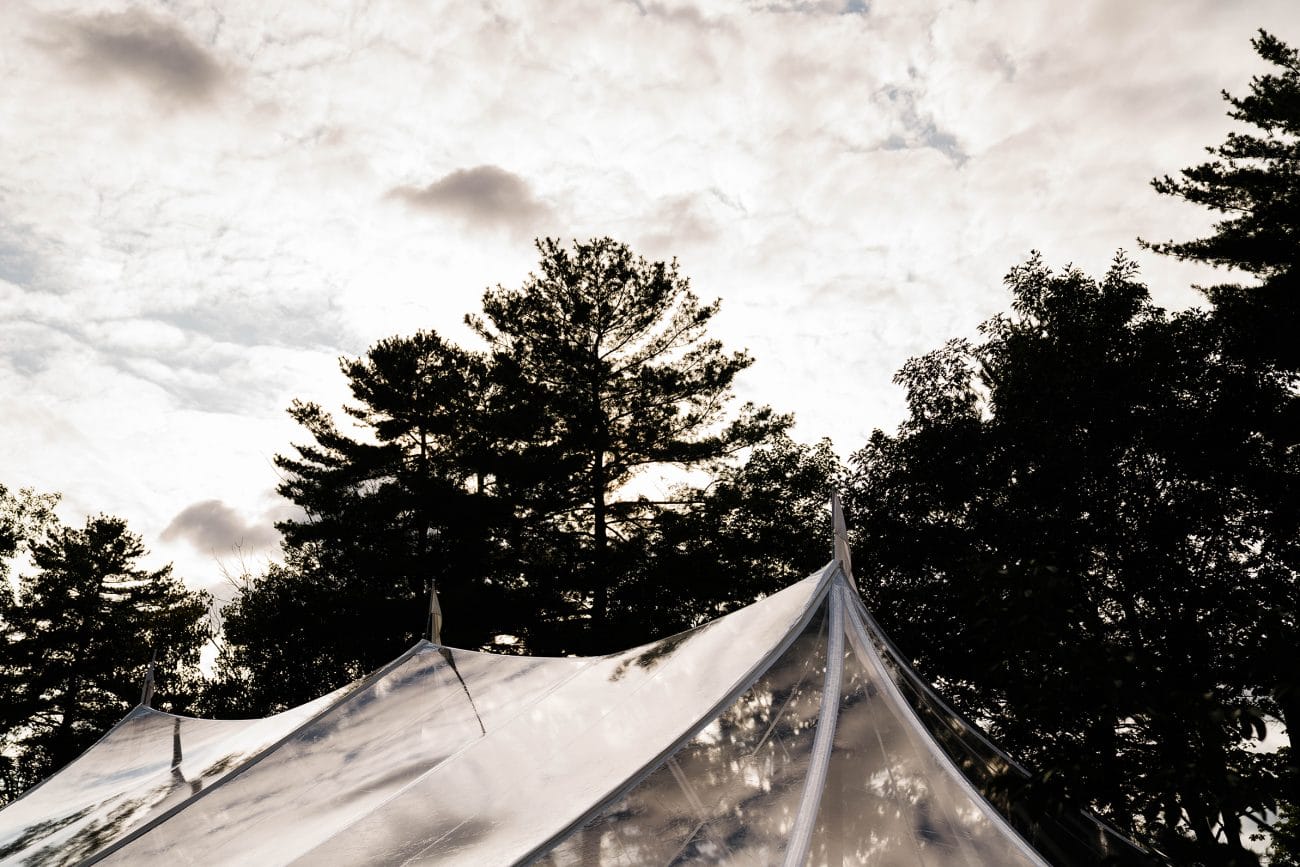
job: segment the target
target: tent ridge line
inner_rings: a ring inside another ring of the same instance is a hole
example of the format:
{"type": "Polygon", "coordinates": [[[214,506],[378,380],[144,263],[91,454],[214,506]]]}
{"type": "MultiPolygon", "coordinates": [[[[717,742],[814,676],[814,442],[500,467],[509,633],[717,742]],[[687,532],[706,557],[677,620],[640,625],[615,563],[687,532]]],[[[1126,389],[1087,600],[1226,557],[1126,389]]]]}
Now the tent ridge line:
{"type": "MultiPolygon", "coordinates": [[[[448,764],[458,759],[489,736],[485,733],[462,744],[454,751],[403,785],[365,812],[348,820],[325,838],[297,857],[293,863],[325,846],[364,819],[397,799],[448,764]]],[[[603,657],[573,657],[582,661],[572,672],[551,684],[528,701],[519,703],[503,718],[499,728],[505,727],[591,667],[603,657]]],[[[434,845],[460,828],[465,822],[460,822],[424,849],[434,845]]],[[[402,862],[406,864],[418,857],[418,853],[402,862]]]]}
{"type": "Polygon", "coordinates": [[[362,679],[334,701],[292,729],[283,736],[204,789],[190,796],[101,850],[78,863],[78,867],[85,867],[98,863],[156,828],[193,804],[237,778],[275,752],[302,731],[345,703],[362,690],[371,686],[413,657],[425,647],[438,647],[422,639],[388,664],[362,679]]]}
{"type": "Polygon", "coordinates": [[[923,677],[913,669],[910,656],[902,651],[859,598],[857,613],[864,621],[872,636],[882,642],[885,646],[904,668],[903,675],[929,698],[962,723],[965,731],[1009,765],[1027,777],[1032,775],[1017,759],[1007,753],[987,736],[982,729],[961,712],[955,708],[923,677]]]}
{"type": "MultiPolygon", "coordinates": [[[[1033,776],[1031,771],[989,738],[982,728],[957,709],[912,667],[909,655],[902,651],[866,606],[860,597],[855,602],[855,617],[860,618],[873,639],[879,640],[898,661],[901,676],[905,678],[926,697],[963,726],[963,733],[972,737],[1026,779],[1033,776]]],[[[1133,839],[1090,810],[1082,809],[1078,812],[1109,839],[1113,840],[1120,845],[1134,848],[1145,854],[1151,853],[1148,846],[1133,839]]]]}
{"type": "Polygon", "coordinates": [[[780,641],[745,673],[728,691],[676,740],[650,760],[620,786],[602,798],[572,822],[514,862],[512,867],[529,867],[570,835],[624,796],[642,782],[661,764],[697,735],[723,711],[754,685],[765,670],[791,646],[810,621],[828,594],[835,576],[843,573],[842,565],[834,560],[821,569],[821,576],[802,613],[792,624],[780,641]]]}
{"type": "Polygon", "coordinates": [[[829,767],[839,712],[843,670],[845,629],[843,595],[846,591],[838,581],[831,585],[829,597],[830,623],[828,631],[826,667],[815,736],[801,799],[783,861],[783,867],[801,867],[807,858],[829,767]]]}
{"type": "Polygon", "coordinates": [[[26,790],[12,801],[4,805],[5,810],[17,804],[35,793],[64,771],[73,766],[83,757],[93,750],[131,720],[137,718],[137,711],[141,717],[145,715],[166,717],[171,715],[153,708],[137,705],[75,758],[57,772],[52,774],[26,790]]]}

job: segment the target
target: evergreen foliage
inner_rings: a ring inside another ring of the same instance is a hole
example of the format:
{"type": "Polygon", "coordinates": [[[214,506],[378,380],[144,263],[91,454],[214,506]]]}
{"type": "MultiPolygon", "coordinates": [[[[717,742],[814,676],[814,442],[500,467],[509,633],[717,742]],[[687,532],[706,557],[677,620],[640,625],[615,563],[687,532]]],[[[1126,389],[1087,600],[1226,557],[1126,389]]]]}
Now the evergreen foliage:
{"type": "MultiPolygon", "coordinates": [[[[26,537],[34,570],[19,577],[16,594],[0,587],[0,693],[6,697],[0,704],[0,801],[13,798],[80,754],[141,700],[143,679],[155,652],[155,706],[176,712],[188,707],[196,690],[198,654],[209,637],[208,596],[186,590],[168,567],[151,571],[140,568],[137,561],[147,552],[121,519],[105,516],[90,518],[82,529],[59,526],[46,512],[40,519],[40,537],[26,537]]],[[[41,500],[27,497],[40,516],[41,500]]]]}
{"type": "Polygon", "coordinates": [[[618,492],[643,469],[656,466],[717,468],[720,461],[785,429],[791,420],[747,404],[733,419],[725,415],[736,375],[753,363],[745,352],[725,354],[719,342],[704,335],[720,304],[701,305],[674,263],[648,262],[618,242],[606,238],[575,244],[572,254],[552,238],[538,242],[542,268],[518,290],[495,289],[483,297],[483,316],[469,321],[488,344],[493,367],[504,394],[534,422],[534,432],[512,444],[520,464],[547,468],[544,485],[528,485],[527,506],[556,536],[569,536],[580,557],[579,571],[560,592],[569,606],[588,610],[588,639],[577,645],[590,652],[615,649],[608,644],[612,582],[637,556],[643,529],[661,510],[641,498],[619,497],[618,492]]]}
{"type": "MultiPolygon", "coordinates": [[[[296,401],[289,410],[312,440],[277,458],[282,494],[302,508],[305,517],[282,523],[285,559],[258,576],[242,576],[242,592],[223,610],[224,635],[211,711],[265,712],[297,704],[383,664],[426,631],[429,581],[435,581],[446,619],[442,640],[455,646],[544,654],[605,652],[744,604],[779,586],[779,574],[760,580],[668,568],[686,536],[713,537],[718,521],[739,520],[710,493],[681,485],[665,503],[626,494],[627,484],[645,470],[667,466],[728,474],[718,492],[744,489],[750,506],[758,504],[759,471],[748,477],[733,469],[736,453],[773,439],[790,419],[750,405],[727,413],[735,377],[752,362],[745,353],[727,353],[704,333],[718,306],[701,304],[673,263],[648,262],[613,240],[599,239],[566,249],[554,240],[538,242],[542,267],[517,290],[491,289],[471,323],[487,344],[484,354],[461,349],[430,331],[382,340],[360,358],[340,360],[354,401],[345,409],[359,435],[348,434],[320,405],[296,401]]],[[[779,559],[798,522],[784,519],[824,496],[827,478],[783,508],[778,473],[809,478],[834,459],[826,445],[810,458],[786,442],[758,459],[775,461],[762,477],[768,524],[785,528],[757,556],[779,559]]]]}
{"type": "Polygon", "coordinates": [[[1300,237],[1300,53],[1262,29],[1252,43],[1261,58],[1277,67],[1277,72],[1253,77],[1248,96],[1237,98],[1224,91],[1223,98],[1232,106],[1228,116],[1256,128],[1256,132],[1231,132],[1221,146],[1206,148],[1215,159],[1181,171],[1181,178],[1161,177],[1151,182],[1159,193],[1176,196],[1227,216],[1214,226],[1214,233],[1207,238],[1149,245],[1157,252],[1242,270],[1264,280],[1295,273],[1297,242],[1300,237]]]}
{"type": "Polygon", "coordinates": [[[844,471],[828,439],[808,446],[781,435],[754,449],[744,462],[723,467],[705,491],[678,489],[677,499],[690,502],[687,508],[663,511],[654,523],[644,556],[629,565],[625,580],[630,587],[620,595],[627,607],[620,628],[632,644],[685,630],[742,607],[804,578],[814,565],[830,560],[832,538],[826,493],[840,488],[844,471]]]}
{"type": "Polygon", "coordinates": [[[429,331],[410,337],[381,340],[362,358],[340,360],[355,402],[344,411],[371,435],[363,439],[343,432],[330,414],[316,404],[295,401],[288,411],[313,440],[275,459],[282,473],[280,493],[303,509],[303,518],[281,522],[285,559],[258,576],[239,576],[242,591],[224,610],[218,685],[208,695],[214,711],[246,712],[249,706],[263,712],[291,707],[330,687],[339,686],[390,660],[425,633],[430,581],[435,579],[444,605],[457,612],[443,638],[458,646],[488,646],[503,623],[504,600],[490,579],[501,570],[488,567],[496,519],[485,485],[495,450],[484,438],[485,365],[482,359],[453,346],[429,331]]]}
{"type": "Polygon", "coordinates": [[[1230,132],[1223,144],[1206,149],[1215,159],[1183,170],[1177,179],[1166,175],[1151,182],[1159,193],[1175,196],[1224,216],[1206,238],[1146,245],[1157,252],[1246,272],[1257,279],[1255,286],[1227,283],[1203,289],[1213,306],[1226,351],[1246,364],[1275,366],[1294,378],[1300,371],[1300,342],[1294,338],[1300,323],[1300,200],[1300,53],[1262,29],[1252,43],[1259,56],[1273,66],[1275,71],[1252,78],[1249,94],[1240,98],[1222,94],[1231,107],[1228,115],[1245,126],[1242,131],[1230,132]]]}

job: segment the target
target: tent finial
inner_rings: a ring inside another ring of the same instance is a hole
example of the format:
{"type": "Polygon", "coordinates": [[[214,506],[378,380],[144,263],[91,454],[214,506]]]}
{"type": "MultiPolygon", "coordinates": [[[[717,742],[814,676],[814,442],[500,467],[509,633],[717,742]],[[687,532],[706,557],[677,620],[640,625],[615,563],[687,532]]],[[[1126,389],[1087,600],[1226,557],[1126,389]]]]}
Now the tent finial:
{"type": "Polygon", "coordinates": [[[831,499],[832,522],[833,532],[833,559],[839,562],[847,580],[856,590],[856,583],[852,573],[851,564],[851,555],[847,529],[838,493],[832,490],[831,499]]]}
{"type": "Polygon", "coordinates": [[[428,624],[428,632],[429,640],[435,644],[441,644],[441,628],[443,620],[443,616],[436,589],[436,581],[430,578],[430,590],[428,624]]]}
{"type": "Polygon", "coordinates": [[[151,703],[155,690],[155,671],[157,655],[156,646],[153,651],[152,658],[145,675],[142,687],[142,694],[139,704],[143,707],[151,707],[151,703]]]}

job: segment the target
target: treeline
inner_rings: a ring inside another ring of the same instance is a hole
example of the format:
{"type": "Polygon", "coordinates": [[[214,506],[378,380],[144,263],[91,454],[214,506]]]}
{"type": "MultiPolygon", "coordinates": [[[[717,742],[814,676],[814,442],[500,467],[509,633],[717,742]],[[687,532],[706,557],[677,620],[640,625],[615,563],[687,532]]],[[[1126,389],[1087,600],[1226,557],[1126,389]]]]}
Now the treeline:
{"type": "Polygon", "coordinates": [[[1214,210],[1222,217],[1206,239],[1145,245],[1156,252],[1240,270],[1249,280],[1204,288],[1205,307],[1174,313],[1154,305],[1133,264],[1121,255],[1100,279],[1031,258],[1008,274],[1009,310],[983,324],[978,341],[955,340],[903,366],[909,416],[893,435],[879,431],[842,467],[828,443],[800,444],[786,435],[792,419],[761,406],[732,406],[733,381],[752,361],[707,337],[718,303],[702,304],[674,263],[648,262],[610,238],[572,245],[539,241],[540,267],[516,289],[490,289],[470,322],[482,345],[465,349],[430,331],[389,338],[340,364],[353,396],[341,419],[309,401],[289,408],[305,437],[277,460],[283,493],[304,516],[282,523],[282,560],[241,579],[241,591],[220,613],[215,677],[202,680],[194,669],[210,603],[168,574],[135,568],[141,545],[119,520],[101,517],[74,531],[53,520],[49,497],[0,491],[0,559],[28,550],[32,565],[0,599],[0,727],[0,797],[9,798],[72,757],[138,700],[142,672],[156,647],[157,704],[208,714],[256,715],[290,707],[344,684],[394,657],[430,629],[430,587],[437,586],[446,644],[506,653],[603,653],[692,627],[786,585],[828,559],[827,492],[842,489],[856,536],[855,571],[870,606],[923,673],[1035,771],[1028,794],[1046,803],[1086,805],[1181,864],[1259,864],[1249,839],[1268,847],[1274,864],[1299,863],[1300,773],[1293,750],[1263,744],[1299,725],[1300,461],[1300,315],[1300,57],[1264,32],[1253,43],[1271,67],[1229,111],[1248,127],[1211,150],[1208,162],[1154,182],[1156,190],[1214,210]],[[677,473],[674,485],[635,484],[665,468],[677,473]]]}
{"type": "Polygon", "coordinates": [[[674,264],[646,261],[610,239],[565,247],[552,240],[539,242],[540,267],[520,288],[487,291],[481,315],[468,318],[486,348],[466,350],[429,331],[382,340],[361,357],[340,362],[354,401],[345,409],[352,430],[315,403],[295,403],[290,410],[309,438],[275,460],[283,478],[279,490],[306,515],[282,524],[284,562],[246,580],[243,591],[223,612],[223,641],[211,700],[216,710],[277,711],[353,679],[400,653],[428,630],[431,581],[447,614],[440,638],[452,646],[531,654],[602,653],[691,627],[783,586],[809,564],[825,558],[823,500],[835,460],[828,446],[806,447],[783,437],[790,419],[754,405],[729,411],[733,379],[752,362],[745,353],[728,353],[704,332],[718,305],[700,303],[674,264]],[[631,493],[629,484],[641,471],[660,467],[702,471],[712,480],[708,489],[676,484],[665,497],[631,493]],[[733,457],[751,449],[751,461],[737,466],[733,457]],[[791,474],[802,477],[802,487],[786,487],[791,474]],[[755,569],[763,558],[780,566],[755,569]]]}
{"type": "Polygon", "coordinates": [[[1123,830],[1154,843],[1176,863],[1257,864],[1248,837],[1270,845],[1274,864],[1296,864],[1300,775],[1294,748],[1267,750],[1260,745],[1270,731],[1300,745],[1300,603],[1300,337],[1300,56],[1263,32],[1253,45],[1274,70],[1252,80],[1248,96],[1228,99],[1231,117],[1251,126],[1210,150],[1210,161],[1154,182],[1156,191],[1211,208],[1222,217],[1208,238],[1143,245],[1157,252],[1239,270],[1253,279],[1204,288],[1206,307],[1173,314],[1153,304],[1132,263],[1121,256],[1100,280],[1071,269],[1055,273],[1035,257],[1009,273],[1010,311],[983,324],[978,342],[954,341],[906,364],[895,380],[907,390],[909,417],[893,436],[878,431],[853,458],[849,496],[860,538],[855,569],[884,625],[967,714],[987,723],[995,738],[1037,770],[1034,796],[1088,803],[1123,830]]]}

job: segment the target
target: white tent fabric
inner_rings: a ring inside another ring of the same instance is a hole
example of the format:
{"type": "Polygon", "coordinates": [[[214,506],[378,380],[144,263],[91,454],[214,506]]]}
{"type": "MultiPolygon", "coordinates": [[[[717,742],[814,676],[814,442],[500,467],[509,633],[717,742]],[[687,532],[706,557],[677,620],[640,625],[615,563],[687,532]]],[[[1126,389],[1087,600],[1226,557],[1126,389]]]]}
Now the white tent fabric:
{"type": "Polygon", "coordinates": [[[932,737],[888,647],[835,560],[814,576],[731,615],[679,635],[619,654],[592,658],[524,658],[468,652],[422,642],[376,674],[315,702],[262,721],[212,721],[180,718],[139,707],[75,762],[0,813],[0,864],[313,864],[584,865],[703,864],[1040,865],[1048,863],[985,799],[932,737]]]}

